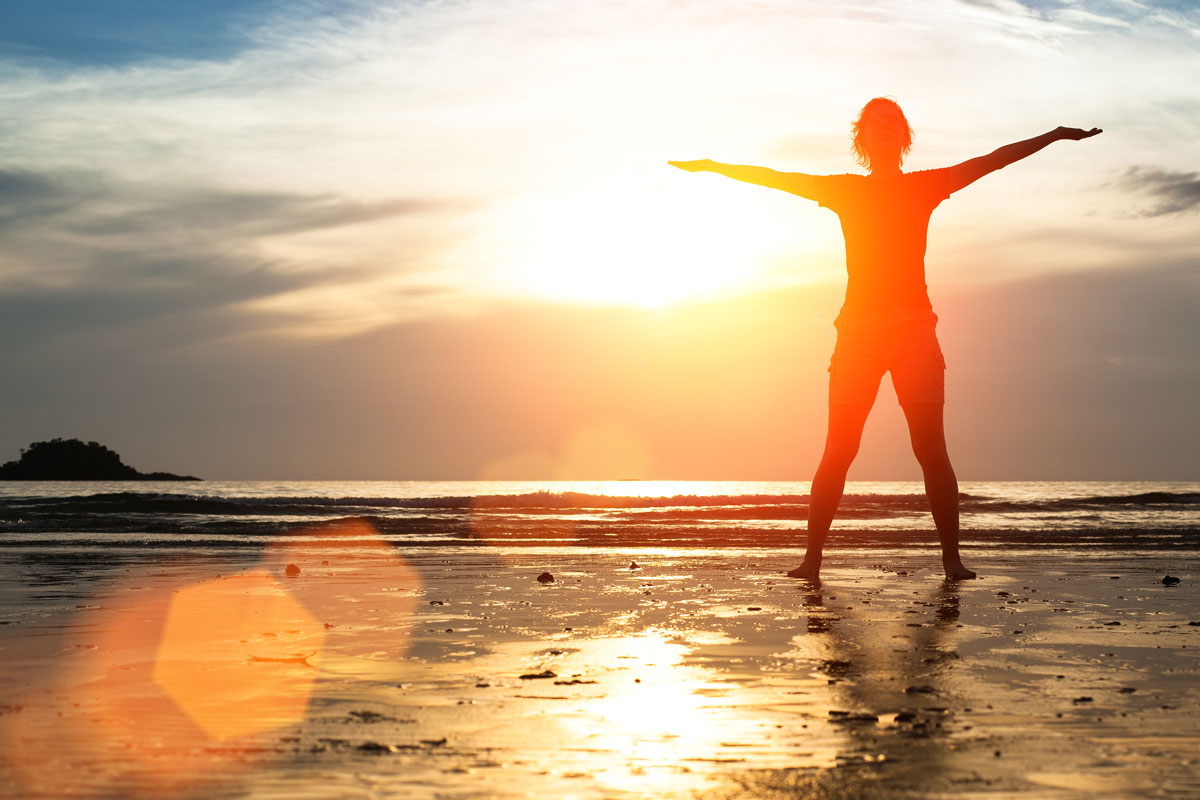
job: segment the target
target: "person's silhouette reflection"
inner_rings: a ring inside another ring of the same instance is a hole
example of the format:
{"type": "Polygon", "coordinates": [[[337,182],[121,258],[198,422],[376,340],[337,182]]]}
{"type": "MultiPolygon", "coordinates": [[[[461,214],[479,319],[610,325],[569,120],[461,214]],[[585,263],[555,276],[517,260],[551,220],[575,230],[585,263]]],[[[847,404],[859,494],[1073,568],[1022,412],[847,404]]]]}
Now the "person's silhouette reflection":
{"type": "Polygon", "coordinates": [[[753,771],[738,777],[741,791],[730,797],[865,797],[922,796],[951,790],[949,765],[952,749],[946,745],[967,700],[956,691],[961,681],[954,675],[961,662],[955,647],[959,602],[959,583],[945,580],[930,592],[913,595],[892,587],[894,603],[889,607],[910,606],[899,613],[877,611],[878,593],[866,598],[847,586],[832,590],[809,586],[800,589],[802,637],[809,642],[805,668],[812,667],[828,679],[824,704],[835,739],[837,769],[802,768],[753,771]]]}

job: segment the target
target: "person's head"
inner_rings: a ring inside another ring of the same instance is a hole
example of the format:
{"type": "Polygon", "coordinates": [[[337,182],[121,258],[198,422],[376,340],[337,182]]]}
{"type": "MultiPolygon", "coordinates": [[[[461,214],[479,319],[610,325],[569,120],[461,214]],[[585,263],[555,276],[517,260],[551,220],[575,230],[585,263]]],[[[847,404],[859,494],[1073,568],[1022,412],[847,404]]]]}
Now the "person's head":
{"type": "Polygon", "coordinates": [[[864,105],[852,127],[852,148],[858,163],[869,170],[898,168],[911,148],[913,139],[913,132],[903,112],[897,103],[890,98],[876,97],[864,105]]]}

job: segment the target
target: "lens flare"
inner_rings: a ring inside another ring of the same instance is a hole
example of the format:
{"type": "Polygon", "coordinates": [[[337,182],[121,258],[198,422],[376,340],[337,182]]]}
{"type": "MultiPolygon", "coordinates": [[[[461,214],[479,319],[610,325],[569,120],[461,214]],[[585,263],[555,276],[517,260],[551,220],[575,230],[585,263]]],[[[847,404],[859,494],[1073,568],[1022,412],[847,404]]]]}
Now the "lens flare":
{"type": "Polygon", "coordinates": [[[204,582],[181,590],[172,599],[151,675],[178,707],[215,740],[228,740],[303,721],[316,675],[309,660],[320,653],[325,636],[324,627],[266,570],[257,570],[204,582]]]}

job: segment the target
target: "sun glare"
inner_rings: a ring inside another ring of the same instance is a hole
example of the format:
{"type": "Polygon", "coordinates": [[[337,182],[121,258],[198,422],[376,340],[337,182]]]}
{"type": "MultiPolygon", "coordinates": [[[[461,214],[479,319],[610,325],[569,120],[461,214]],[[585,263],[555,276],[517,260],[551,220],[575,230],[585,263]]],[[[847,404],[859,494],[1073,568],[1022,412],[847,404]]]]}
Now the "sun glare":
{"type": "Polygon", "coordinates": [[[550,300],[594,304],[622,304],[648,308],[659,308],[680,300],[716,295],[751,286],[763,275],[773,255],[786,250],[787,222],[766,214],[753,203],[729,203],[729,198],[696,191],[695,186],[645,193],[611,191],[529,196],[512,205],[505,215],[506,240],[505,271],[521,294],[550,300]]]}

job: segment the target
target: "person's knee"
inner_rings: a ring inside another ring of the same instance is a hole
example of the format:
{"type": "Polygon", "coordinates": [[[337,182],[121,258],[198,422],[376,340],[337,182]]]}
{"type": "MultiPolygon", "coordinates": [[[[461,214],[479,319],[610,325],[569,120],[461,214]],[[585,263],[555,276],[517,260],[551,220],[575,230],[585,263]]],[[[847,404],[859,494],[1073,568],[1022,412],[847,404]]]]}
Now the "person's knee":
{"type": "Polygon", "coordinates": [[[913,442],[913,452],[918,462],[924,472],[942,472],[952,469],[950,459],[944,443],[935,443],[925,444],[913,442]]]}
{"type": "Polygon", "coordinates": [[[835,472],[839,471],[844,472],[848,470],[858,452],[861,439],[863,426],[870,408],[853,405],[831,406],[830,413],[830,426],[821,462],[823,468],[835,472]]]}
{"type": "Polygon", "coordinates": [[[822,457],[819,469],[831,475],[839,474],[843,476],[847,473],[858,452],[858,443],[854,443],[831,447],[827,447],[822,457]]]}
{"type": "Polygon", "coordinates": [[[925,471],[949,468],[949,459],[939,414],[941,408],[920,404],[915,406],[906,406],[905,411],[908,418],[912,450],[918,462],[925,471]]]}

